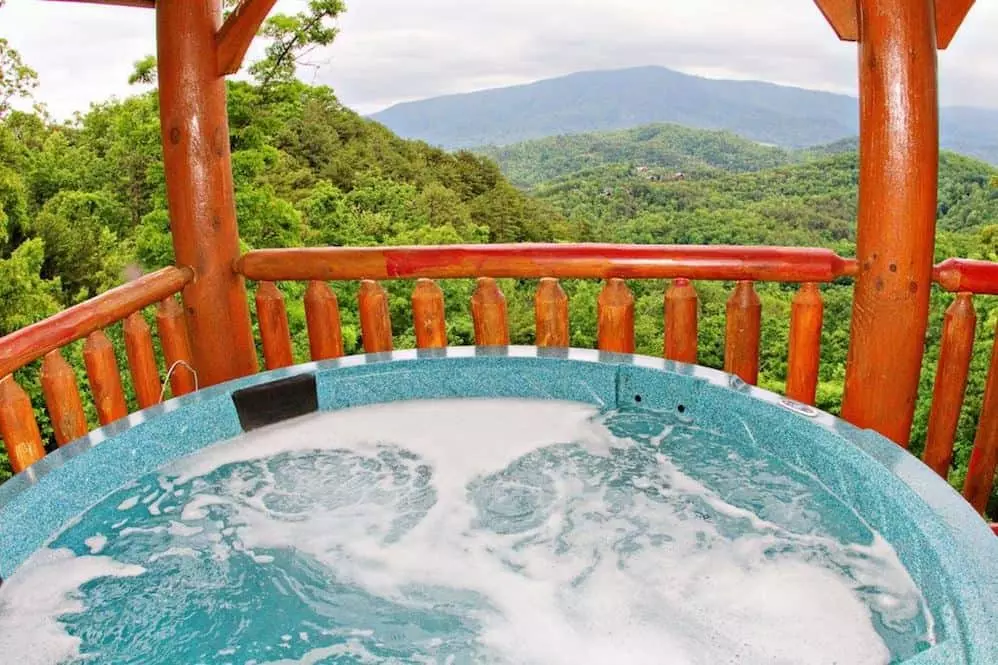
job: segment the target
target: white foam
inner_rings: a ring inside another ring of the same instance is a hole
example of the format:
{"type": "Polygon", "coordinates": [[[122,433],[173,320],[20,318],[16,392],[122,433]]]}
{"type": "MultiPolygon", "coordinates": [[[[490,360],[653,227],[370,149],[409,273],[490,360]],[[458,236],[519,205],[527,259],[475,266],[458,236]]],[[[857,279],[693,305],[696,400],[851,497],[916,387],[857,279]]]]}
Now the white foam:
{"type": "Polygon", "coordinates": [[[98,534],[85,540],[84,543],[87,547],[92,555],[98,555],[105,548],[108,542],[107,537],[102,534],[98,534]]]}
{"type": "Polygon", "coordinates": [[[63,614],[82,611],[84,605],[73,595],[82,585],[102,577],[135,577],[145,572],[144,568],[120,563],[110,558],[89,556],[78,557],[68,550],[42,549],[26,561],[12,578],[4,582],[0,594],[0,653],[21,665],[57,665],[77,655],[80,640],[68,635],[56,619],[63,614]]]}

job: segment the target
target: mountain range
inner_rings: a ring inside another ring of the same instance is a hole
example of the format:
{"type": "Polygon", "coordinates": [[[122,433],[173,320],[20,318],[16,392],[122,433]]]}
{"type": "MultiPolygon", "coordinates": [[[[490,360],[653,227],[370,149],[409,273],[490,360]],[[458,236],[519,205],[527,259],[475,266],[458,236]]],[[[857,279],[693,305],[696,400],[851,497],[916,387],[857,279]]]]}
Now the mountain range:
{"type": "MultiPolygon", "coordinates": [[[[858,134],[858,102],[855,97],[764,82],[709,79],[653,66],[614,70],[582,72],[528,84],[439,97],[394,105],[370,116],[404,137],[418,139],[450,149],[509,144],[531,139],[588,132],[631,128],[651,123],[667,122],[697,128],[726,130],[760,143],[790,148],[798,148],[831,143],[858,134]]],[[[941,141],[943,147],[998,164],[998,108],[944,107],[941,112],[941,141]]]]}

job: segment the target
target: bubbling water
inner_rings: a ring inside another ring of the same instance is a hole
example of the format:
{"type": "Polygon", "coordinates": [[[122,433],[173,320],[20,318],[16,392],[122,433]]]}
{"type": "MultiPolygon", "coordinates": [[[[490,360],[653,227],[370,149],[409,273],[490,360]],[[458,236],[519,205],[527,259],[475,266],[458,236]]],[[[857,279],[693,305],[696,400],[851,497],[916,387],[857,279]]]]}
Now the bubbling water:
{"type": "Polygon", "coordinates": [[[601,412],[577,403],[517,400],[434,400],[396,403],[311,415],[216,445],[119,489],[77,519],[0,587],[0,653],[21,665],[202,663],[239,665],[360,663],[578,665],[595,663],[698,665],[896,663],[932,645],[934,631],[923,599],[891,547],[817,480],[768,454],[753,441],[733,441],[667,415],[647,411],[601,412]]]}

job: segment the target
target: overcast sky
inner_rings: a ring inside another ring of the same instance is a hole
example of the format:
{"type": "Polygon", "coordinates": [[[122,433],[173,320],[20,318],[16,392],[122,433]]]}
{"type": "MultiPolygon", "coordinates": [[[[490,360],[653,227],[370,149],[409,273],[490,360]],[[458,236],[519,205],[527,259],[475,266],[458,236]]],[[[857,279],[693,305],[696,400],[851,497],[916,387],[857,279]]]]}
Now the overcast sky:
{"type": "MultiPolygon", "coordinates": [[[[349,10],[340,20],[341,33],[333,46],[308,58],[315,66],[300,69],[303,80],[331,85],[344,103],[366,114],[396,102],[531,81],[575,71],[645,65],[660,65],[710,77],[748,78],[854,94],[856,82],[856,45],[840,43],[811,0],[615,0],[611,3],[582,0],[347,0],[349,10]]],[[[37,97],[61,119],[98,101],[132,92],[126,81],[134,61],[154,51],[154,12],[150,10],[34,0],[10,0],[0,12],[0,36],[6,37],[42,78],[37,97]]],[[[979,2],[948,50],[940,54],[942,104],[998,107],[998,2],[979,2]]],[[[293,11],[301,0],[279,0],[276,11],[293,11]]]]}

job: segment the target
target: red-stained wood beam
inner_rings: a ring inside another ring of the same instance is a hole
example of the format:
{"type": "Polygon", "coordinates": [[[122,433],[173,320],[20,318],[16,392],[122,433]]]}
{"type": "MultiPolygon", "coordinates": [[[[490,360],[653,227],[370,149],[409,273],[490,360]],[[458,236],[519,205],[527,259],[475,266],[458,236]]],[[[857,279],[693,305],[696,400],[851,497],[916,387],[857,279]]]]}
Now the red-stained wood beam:
{"type": "Polygon", "coordinates": [[[48,0],[50,1],[71,2],[91,4],[144,8],[147,9],[154,9],[156,4],[154,0],[48,0]]]}
{"type": "Polygon", "coordinates": [[[277,0],[242,0],[233,12],[229,15],[216,35],[218,72],[222,76],[236,73],[240,68],[251,42],[277,0]]]}
{"type": "Polygon", "coordinates": [[[944,289],[951,292],[964,292],[994,295],[998,294],[998,263],[980,260],[950,258],[936,265],[933,272],[934,280],[944,289]]]}
{"type": "Polygon", "coordinates": [[[874,429],[903,446],[908,443],[918,389],[931,291],[937,199],[938,152],[938,101],[933,0],[862,0],[859,5],[861,33],[859,51],[860,110],[859,185],[857,236],[857,259],[861,267],[855,284],[849,353],[847,359],[842,417],[860,427],[874,429]]]}
{"type": "MultiPolygon", "coordinates": [[[[844,41],[859,41],[859,31],[858,3],[863,0],[815,0],[816,4],[839,38],[844,41]]],[[[935,0],[936,42],[937,49],[947,48],[973,5],[975,0],[935,0]]]]}
{"type": "Polygon", "coordinates": [[[56,349],[83,338],[95,331],[114,323],[143,308],[178,292],[192,279],[191,269],[179,267],[167,267],[139,278],[65,310],[42,321],[14,332],[0,339],[0,376],[8,374],[56,349]]]}
{"type": "Polygon", "coordinates": [[[237,270],[246,278],[263,281],[298,280],[331,280],[443,278],[527,278],[664,279],[683,277],[690,279],[801,282],[827,282],[857,273],[856,261],[839,256],[830,250],[817,248],[733,246],[579,244],[526,244],[513,244],[388,247],[341,247],[266,249],[250,251],[237,261],[237,270]]]}

